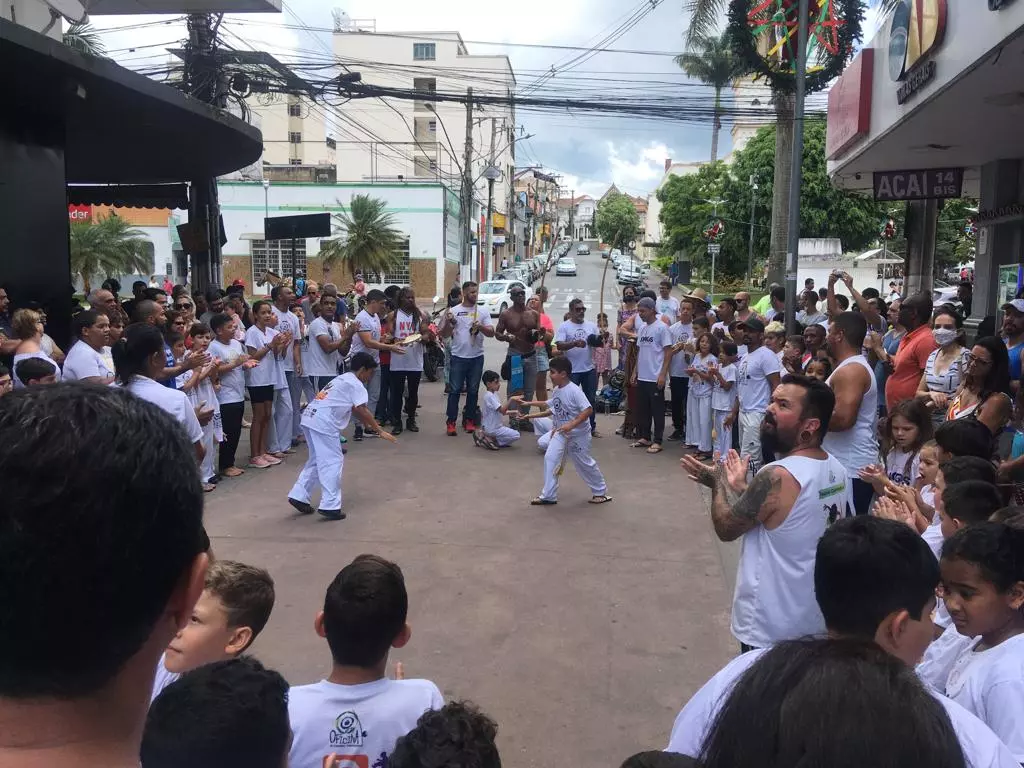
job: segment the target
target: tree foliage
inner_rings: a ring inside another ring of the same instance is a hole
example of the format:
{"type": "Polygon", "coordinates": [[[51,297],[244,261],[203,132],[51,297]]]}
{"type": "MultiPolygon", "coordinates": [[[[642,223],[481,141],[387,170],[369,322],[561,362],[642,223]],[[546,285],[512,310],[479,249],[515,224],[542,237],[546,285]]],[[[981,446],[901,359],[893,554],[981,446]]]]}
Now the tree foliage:
{"type": "Polygon", "coordinates": [[[639,232],[639,216],[633,203],[627,196],[617,192],[612,192],[599,202],[595,214],[595,227],[602,242],[607,243],[612,248],[617,248],[621,249],[632,240],[636,239],[639,232]]]}
{"type": "Polygon", "coordinates": [[[366,195],[354,195],[346,211],[334,214],[335,222],[341,233],[338,237],[322,242],[320,255],[326,271],[341,265],[353,274],[370,272],[380,274],[391,271],[399,264],[401,251],[406,239],[397,227],[393,215],[385,211],[386,201],[366,195]]]}
{"type": "Polygon", "coordinates": [[[721,90],[732,84],[735,79],[745,73],[745,68],[732,51],[730,39],[724,34],[718,37],[702,38],[688,51],[675,57],[674,61],[687,75],[698,80],[714,89],[713,119],[711,153],[711,162],[716,162],[718,153],[719,133],[722,126],[721,117],[721,90]]]}
{"type": "Polygon", "coordinates": [[[68,30],[63,33],[62,41],[67,46],[82,53],[97,56],[105,56],[106,50],[98,32],[88,21],[72,23],[68,30]]]}
{"type": "Polygon", "coordinates": [[[91,291],[91,280],[95,277],[116,277],[133,274],[150,274],[153,270],[151,244],[142,231],[134,228],[124,219],[113,213],[94,222],[76,221],[71,224],[69,241],[71,270],[72,276],[80,277],[86,292],[91,291]]]}

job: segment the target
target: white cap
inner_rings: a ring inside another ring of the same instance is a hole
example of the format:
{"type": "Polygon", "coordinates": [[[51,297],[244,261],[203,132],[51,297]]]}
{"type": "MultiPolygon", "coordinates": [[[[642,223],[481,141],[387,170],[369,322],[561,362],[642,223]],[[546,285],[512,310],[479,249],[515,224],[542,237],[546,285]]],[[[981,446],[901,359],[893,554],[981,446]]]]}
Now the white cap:
{"type": "Polygon", "coordinates": [[[1015,299],[1002,305],[1001,309],[1004,311],[1008,309],[1012,309],[1018,313],[1024,314],[1024,299],[1015,299]]]}

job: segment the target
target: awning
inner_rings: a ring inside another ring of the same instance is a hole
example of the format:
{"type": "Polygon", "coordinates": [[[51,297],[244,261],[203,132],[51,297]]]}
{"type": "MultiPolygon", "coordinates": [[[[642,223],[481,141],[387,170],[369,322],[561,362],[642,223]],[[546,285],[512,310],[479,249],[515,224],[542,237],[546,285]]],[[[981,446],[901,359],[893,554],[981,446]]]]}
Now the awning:
{"type": "Polygon", "coordinates": [[[134,208],[188,209],[188,188],[186,184],[175,184],[104,185],[71,185],[67,187],[69,205],[107,205],[134,208]]]}
{"type": "Polygon", "coordinates": [[[859,262],[870,261],[875,264],[900,264],[904,263],[904,258],[894,255],[888,257],[884,257],[885,251],[881,248],[876,248],[867,251],[855,257],[854,261],[859,262]]]}
{"type": "Polygon", "coordinates": [[[85,55],[27,28],[0,17],[0,81],[1,124],[64,147],[66,182],[90,184],[158,184],[224,175],[255,162],[262,155],[262,137],[258,129],[222,111],[183,94],[176,89],[126,69],[108,59],[85,55]]]}

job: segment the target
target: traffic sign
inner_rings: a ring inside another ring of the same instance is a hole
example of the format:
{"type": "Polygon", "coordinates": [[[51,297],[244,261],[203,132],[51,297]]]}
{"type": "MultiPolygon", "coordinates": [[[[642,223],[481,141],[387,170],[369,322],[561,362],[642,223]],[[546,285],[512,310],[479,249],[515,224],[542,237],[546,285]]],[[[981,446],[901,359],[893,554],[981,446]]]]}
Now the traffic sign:
{"type": "Polygon", "coordinates": [[[632,250],[636,248],[636,242],[635,240],[631,240],[628,245],[628,247],[632,250]]]}
{"type": "Polygon", "coordinates": [[[713,255],[717,256],[720,252],[721,248],[720,244],[712,243],[707,245],[707,252],[709,255],[713,255]]]}

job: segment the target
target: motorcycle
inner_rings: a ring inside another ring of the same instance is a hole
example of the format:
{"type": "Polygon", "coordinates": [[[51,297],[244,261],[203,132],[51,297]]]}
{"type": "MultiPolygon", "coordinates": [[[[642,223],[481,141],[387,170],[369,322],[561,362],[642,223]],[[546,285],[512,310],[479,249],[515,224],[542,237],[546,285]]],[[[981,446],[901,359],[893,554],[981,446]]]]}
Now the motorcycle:
{"type": "Polygon", "coordinates": [[[433,337],[431,341],[423,341],[424,355],[423,372],[427,381],[436,382],[443,373],[445,362],[445,353],[443,344],[438,336],[438,328],[436,323],[430,322],[429,327],[433,337]]]}

